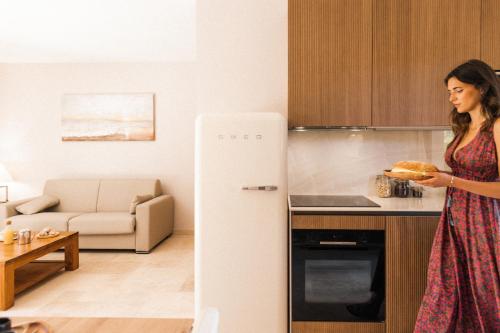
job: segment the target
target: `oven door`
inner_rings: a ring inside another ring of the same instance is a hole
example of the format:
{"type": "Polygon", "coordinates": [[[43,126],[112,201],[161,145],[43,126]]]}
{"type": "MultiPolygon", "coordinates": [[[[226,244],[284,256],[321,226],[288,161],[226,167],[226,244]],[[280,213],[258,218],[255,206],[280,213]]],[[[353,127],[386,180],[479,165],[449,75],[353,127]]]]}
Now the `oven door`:
{"type": "MultiPolygon", "coordinates": [[[[384,244],[367,242],[365,237],[365,242],[343,240],[339,241],[299,240],[294,239],[292,251],[292,321],[312,321],[379,322],[384,321],[385,314],[384,305],[385,296],[384,251],[384,244]]],[[[367,231],[365,232],[383,233],[383,231],[367,231]]]]}

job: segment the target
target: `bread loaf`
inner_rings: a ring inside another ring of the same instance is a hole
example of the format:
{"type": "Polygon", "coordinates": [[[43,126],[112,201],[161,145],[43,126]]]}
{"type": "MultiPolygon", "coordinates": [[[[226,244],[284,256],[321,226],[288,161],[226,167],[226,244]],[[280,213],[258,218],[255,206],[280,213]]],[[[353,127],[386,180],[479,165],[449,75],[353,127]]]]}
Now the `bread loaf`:
{"type": "Polygon", "coordinates": [[[432,177],[426,174],[429,172],[439,172],[438,168],[434,165],[430,163],[415,161],[399,161],[394,164],[392,169],[385,172],[385,175],[395,178],[407,180],[424,180],[432,177]]]}

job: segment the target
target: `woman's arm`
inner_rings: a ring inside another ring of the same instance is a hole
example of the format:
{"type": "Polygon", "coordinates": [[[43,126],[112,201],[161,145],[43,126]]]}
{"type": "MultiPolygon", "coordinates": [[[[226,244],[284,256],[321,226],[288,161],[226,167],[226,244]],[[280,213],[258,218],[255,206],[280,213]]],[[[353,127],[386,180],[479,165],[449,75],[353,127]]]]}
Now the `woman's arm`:
{"type": "MultiPolygon", "coordinates": [[[[427,174],[434,177],[430,179],[416,182],[419,184],[432,187],[442,187],[451,186],[473,193],[493,198],[500,199],[500,182],[484,182],[467,180],[462,178],[455,177],[449,174],[441,172],[428,172],[427,174]]],[[[500,118],[495,121],[493,132],[494,132],[494,138],[498,157],[500,157],[500,118]]],[[[497,167],[500,175],[500,159],[499,159],[497,167]]]]}

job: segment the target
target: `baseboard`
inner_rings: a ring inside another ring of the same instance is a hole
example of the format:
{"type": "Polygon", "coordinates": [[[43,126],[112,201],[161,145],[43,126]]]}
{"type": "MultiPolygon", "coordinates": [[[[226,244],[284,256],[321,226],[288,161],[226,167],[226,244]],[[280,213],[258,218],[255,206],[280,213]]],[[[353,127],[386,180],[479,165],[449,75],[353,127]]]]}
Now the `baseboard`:
{"type": "Polygon", "coordinates": [[[174,230],[173,234],[176,235],[194,235],[194,230],[190,229],[183,229],[177,230],[178,229],[174,230]]]}

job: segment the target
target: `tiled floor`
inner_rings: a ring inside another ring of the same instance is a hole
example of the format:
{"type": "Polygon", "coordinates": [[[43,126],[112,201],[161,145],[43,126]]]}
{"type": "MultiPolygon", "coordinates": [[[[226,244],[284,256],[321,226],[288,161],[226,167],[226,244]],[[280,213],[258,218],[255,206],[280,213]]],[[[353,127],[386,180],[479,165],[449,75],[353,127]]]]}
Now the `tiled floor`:
{"type": "MultiPolygon", "coordinates": [[[[33,287],[15,297],[15,305],[7,311],[0,311],[0,316],[18,317],[25,316],[122,317],[194,318],[194,295],[193,291],[194,277],[194,244],[192,235],[173,235],[158,246],[149,254],[136,254],[130,251],[80,251],[80,268],[71,272],[62,272],[52,278],[33,287]]],[[[43,258],[46,259],[63,259],[63,252],[59,252],[43,258]]]]}

